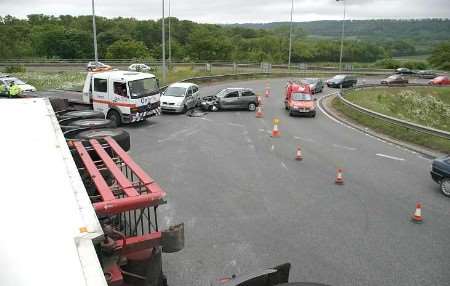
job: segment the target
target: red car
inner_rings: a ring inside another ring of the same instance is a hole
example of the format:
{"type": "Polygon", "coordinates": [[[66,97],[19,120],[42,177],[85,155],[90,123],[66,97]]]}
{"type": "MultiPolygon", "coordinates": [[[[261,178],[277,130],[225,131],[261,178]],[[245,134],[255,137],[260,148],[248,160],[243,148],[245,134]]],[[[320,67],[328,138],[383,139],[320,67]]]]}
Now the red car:
{"type": "Polygon", "coordinates": [[[429,81],[429,84],[434,85],[450,85],[450,80],[448,76],[439,76],[429,81]]]}
{"type": "Polygon", "coordinates": [[[289,110],[289,116],[298,115],[308,115],[315,118],[316,112],[316,99],[312,95],[311,89],[310,89],[309,85],[302,86],[297,84],[288,84],[286,89],[286,93],[284,102],[286,110],[289,110]]]}

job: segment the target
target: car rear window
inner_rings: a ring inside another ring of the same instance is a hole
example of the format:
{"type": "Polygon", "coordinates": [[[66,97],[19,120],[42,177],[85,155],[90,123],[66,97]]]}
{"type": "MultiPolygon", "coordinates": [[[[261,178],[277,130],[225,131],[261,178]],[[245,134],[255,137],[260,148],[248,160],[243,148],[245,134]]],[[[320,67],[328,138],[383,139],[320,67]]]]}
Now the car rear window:
{"type": "Polygon", "coordinates": [[[251,91],[243,91],[241,95],[242,96],[254,96],[255,94],[251,91]]]}

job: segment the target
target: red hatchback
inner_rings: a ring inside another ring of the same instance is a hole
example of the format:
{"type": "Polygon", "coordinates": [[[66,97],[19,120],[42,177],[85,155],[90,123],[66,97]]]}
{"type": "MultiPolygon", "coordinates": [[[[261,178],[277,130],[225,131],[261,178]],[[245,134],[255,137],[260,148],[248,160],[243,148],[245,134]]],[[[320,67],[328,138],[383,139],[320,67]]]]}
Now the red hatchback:
{"type": "Polygon", "coordinates": [[[429,81],[429,84],[434,85],[450,85],[450,80],[448,76],[439,76],[429,81]]]}

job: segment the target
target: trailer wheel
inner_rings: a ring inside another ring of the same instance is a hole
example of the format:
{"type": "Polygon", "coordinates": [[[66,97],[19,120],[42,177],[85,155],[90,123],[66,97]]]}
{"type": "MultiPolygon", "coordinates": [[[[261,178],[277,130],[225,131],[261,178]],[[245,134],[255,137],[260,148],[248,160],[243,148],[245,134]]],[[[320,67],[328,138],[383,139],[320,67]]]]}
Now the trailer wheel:
{"type": "Polygon", "coordinates": [[[91,130],[83,131],[74,136],[78,139],[83,140],[98,139],[96,140],[102,139],[106,137],[111,137],[126,151],[130,150],[130,140],[131,142],[129,133],[122,129],[113,129],[107,128],[109,129],[95,129],[91,130]]]}
{"type": "Polygon", "coordinates": [[[114,110],[110,110],[107,115],[107,119],[111,120],[113,127],[117,127],[121,125],[121,118],[120,114],[116,111],[114,110]]]}
{"type": "Polygon", "coordinates": [[[89,110],[78,110],[76,111],[71,111],[64,113],[59,117],[64,118],[68,118],[81,119],[85,119],[96,118],[105,119],[104,113],[99,111],[89,110]]]}
{"type": "Polygon", "coordinates": [[[88,119],[84,119],[72,121],[67,124],[63,124],[65,125],[74,126],[84,128],[98,129],[101,128],[109,128],[114,127],[112,121],[108,119],[92,118],[88,119]]]}

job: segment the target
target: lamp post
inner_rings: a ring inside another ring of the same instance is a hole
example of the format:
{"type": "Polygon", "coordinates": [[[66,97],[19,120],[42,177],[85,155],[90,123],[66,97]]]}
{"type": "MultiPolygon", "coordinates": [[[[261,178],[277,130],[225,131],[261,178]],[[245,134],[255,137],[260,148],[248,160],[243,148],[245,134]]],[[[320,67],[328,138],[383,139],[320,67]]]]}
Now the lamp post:
{"type": "Polygon", "coordinates": [[[292,0],[291,3],[290,20],[290,24],[289,41],[289,54],[288,65],[288,69],[290,69],[291,64],[292,46],[292,33],[293,19],[294,1],[295,0],[292,0]]]}
{"type": "Polygon", "coordinates": [[[342,71],[342,67],[343,51],[344,38],[345,28],[346,10],[345,0],[336,0],[337,2],[341,1],[343,2],[344,10],[342,25],[341,38],[340,53],[339,70],[340,71],[342,71]]]}
{"type": "Polygon", "coordinates": [[[96,64],[98,61],[97,41],[96,36],[96,29],[95,12],[95,7],[94,0],[92,0],[92,13],[93,31],[94,49],[94,55],[96,64]]]}
{"type": "Polygon", "coordinates": [[[172,53],[171,48],[171,0],[168,0],[168,35],[168,59],[169,67],[171,64],[172,53]]]}
{"type": "Polygon", "coordinates": [[[162,0],[162,79],[163,83],[166,83],[166,67],[165,50],[165,22],[164,15],[165,11],[164,2],[166,0],[162,0]]]}

